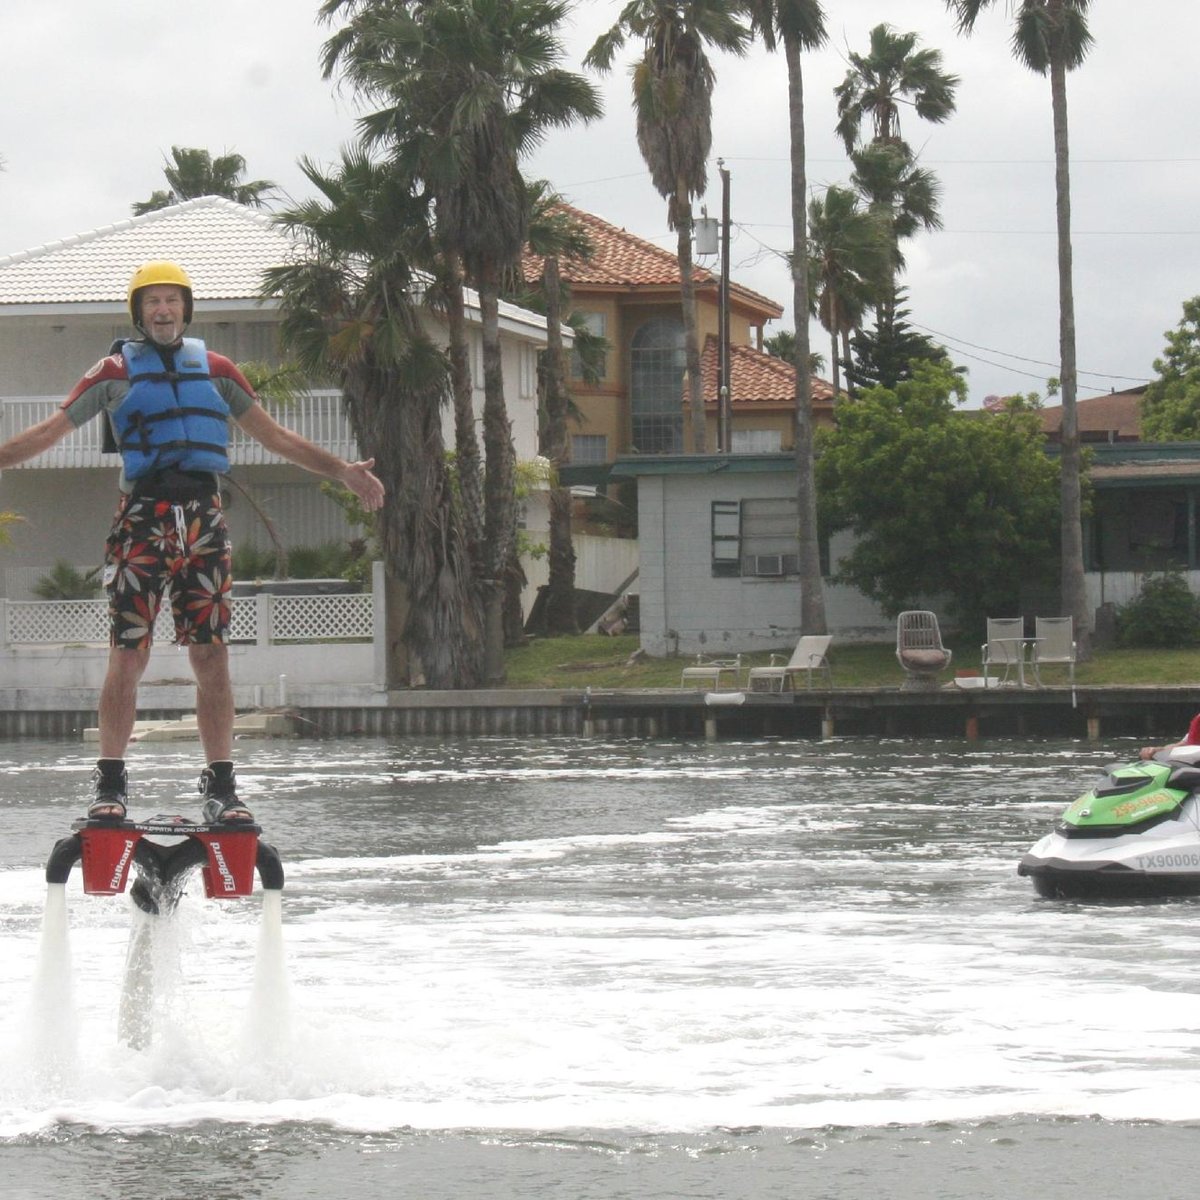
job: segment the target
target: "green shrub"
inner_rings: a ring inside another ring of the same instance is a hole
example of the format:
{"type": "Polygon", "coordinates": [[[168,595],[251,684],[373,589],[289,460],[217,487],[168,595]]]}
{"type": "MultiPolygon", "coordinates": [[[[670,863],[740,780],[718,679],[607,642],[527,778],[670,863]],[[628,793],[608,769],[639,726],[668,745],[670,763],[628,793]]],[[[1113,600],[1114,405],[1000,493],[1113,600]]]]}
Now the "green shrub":
{"type": "Polygon", "coordinates": [[[45,600],[85,600],[94,599],[102,589],[99,580],[101,570],[98,566],[85,572],[81,572],[63,560],[59,560],[50,573],[40,578],[32,590],[36,595],[45,600]]]}
{"type": "Polygon", "coordinates": [[[1168,647],[1200,645],[1200,600],[1192,594],[1182,573],[1176,570],[1147,575],[1139,595],[1129,603],[1116,609],[1117,644],[1124,647],[1168,647]]]}
{"type": "Polygon", "coordinates": [[[319,579],[342,578],[350,565],[353,556],[349,543],[334,541],[315,546],[301,546],[289,550],[288,557],[289,576],[294,579],[319,579]]]}
{"type": "Polygon", "coordinates": [[[242,543],[235,547],[232,558],[232,568],[234,580],[249,581],[274,578],[276,558],[274,551],[269,549],[259,549],[248,543],[242,543]]]}

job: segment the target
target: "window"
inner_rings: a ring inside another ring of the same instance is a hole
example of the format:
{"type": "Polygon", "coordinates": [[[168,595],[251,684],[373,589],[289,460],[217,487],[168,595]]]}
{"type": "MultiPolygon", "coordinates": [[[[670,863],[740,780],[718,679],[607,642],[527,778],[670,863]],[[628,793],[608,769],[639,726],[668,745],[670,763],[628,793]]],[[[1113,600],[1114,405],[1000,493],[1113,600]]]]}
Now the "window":
{"type": "Polygon", "coordinates": [[[777,453],[782,450],[781,434],[779,430],[762,429],[758,430],[741,430],[733,429],[731,448],[733,454],[777,453]]]}
{"type": "Polygon", "coordinates": [[[519,348],[519,396],[526,399],[535,397],[537,393],[538,369],[537,350],[532,346],[522,343],[519,348]]]}
{"type": "Polygon", "coordinates": [[[774,577],[797,573],[799,568],[798,521],[798,505],[795,497],[743,500],[741,506],[742,534],[742,574],[750,576],[774,577]]]}
{"type": "Polygon", "coordinates": [[[713,501],[711,509],[712,533],[712,573],[714,577],[738,576],[740,572],[740,504],[736,501],[713,501]]]}
{"type": "Polygon", "coordinates": [[[632,418],[632,442],[635,450],[642,453],[663,454],[681,454],[683,446],[683,379],[685,364],[684,334],[681,321],[673,318],[657,318],[642,325],[634,336],[631,347],[631,378],[630,399],[632,418]]]}
{"type": "MultiPolygon", "coordinates": [[[[607,314],[600,312],[575,311],[573,314],[590,333],[600,338],[607,338],[607,314]]],[[[573,349],[571,353],[570,372],[571,380],[580,381],[584,378],[583,366],[578,350],[573,349]]],[[[607,354],[603,354],[599,364],[600,378],[608,377],[607,354]]]]}
{"type": "Polygon", "coordinates": [[[572,464],[602,464],[608,462],[608,440],[606,435],[600,434],[572,434],[570,442],[570,460],[572,464]]]}
{"type": "Polygon", "coordinates": [[[713,501],[711,512],[712,575],[716,577],[775,578],[794,577],[799,571],[798,508],[796,498],[787,497],[775,499],[749,499],[741,501],[713,501]]]}

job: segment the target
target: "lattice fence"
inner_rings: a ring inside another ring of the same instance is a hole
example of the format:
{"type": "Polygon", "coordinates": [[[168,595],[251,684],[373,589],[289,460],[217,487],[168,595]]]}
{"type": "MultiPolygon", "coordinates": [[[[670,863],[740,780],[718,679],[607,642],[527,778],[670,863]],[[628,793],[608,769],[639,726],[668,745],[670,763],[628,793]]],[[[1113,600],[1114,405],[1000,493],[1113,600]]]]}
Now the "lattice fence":
{"type": "Polygon", "coordinates": [[[272,598],[271,641],[287,641],[371,639],[374,631],[373,610],[370,594],[352,594],[296,596],[277,596],[272,598]]]}
{"type": "MultiPolygon", "coordinates": [[[[371,640],[374,634],[374,613],[371,594],[365,593],[350,594],[268,597],[267,608],[271,615],[268,642],[309,642],[371,640]]],[[[107,602],[103,600],[75,601],[7,601],[5,605],[5,644],[108,644],[107,602]]],[[[258,617],[260,609],[257,597],[237,597],[232,600],[231,641],[254,642],[259,640],[258,617]]],[[[171,644],[174,636],[169,606],[164,605],[156,620],[154,637],[157,645],[171,644]]]]}

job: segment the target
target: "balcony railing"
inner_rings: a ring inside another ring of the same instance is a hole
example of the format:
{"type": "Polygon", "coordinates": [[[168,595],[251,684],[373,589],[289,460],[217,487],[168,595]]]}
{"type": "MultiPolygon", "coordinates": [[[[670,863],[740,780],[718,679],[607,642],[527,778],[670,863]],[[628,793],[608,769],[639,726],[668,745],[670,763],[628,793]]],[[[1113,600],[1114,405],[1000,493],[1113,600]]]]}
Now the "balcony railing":
{"type": "MultiPolygon", "coordinates": [[[[272,414],[292,430],[332,453],[353,462],[359,457],[356,444],[345,416],[340,392],[336,390],[317,390],[301,394],[294,402],[284,406],[271,406],[272,414]]],[[[115,458],[101,454],[104,430],[103,420],[92,420],[48,450],[20,466],[27,469],[68,468],[89,468],[114,465],[115,458]]],[[[20,397],[0,399],[0,441],[49,417],[61,404],[61,397],[20,397]]],[[[265,450],[261,445],[245,434],[235,424],[231,429],[230,456],[233,465],[259,465],[280,463],[286,460],[265,450]]]]}

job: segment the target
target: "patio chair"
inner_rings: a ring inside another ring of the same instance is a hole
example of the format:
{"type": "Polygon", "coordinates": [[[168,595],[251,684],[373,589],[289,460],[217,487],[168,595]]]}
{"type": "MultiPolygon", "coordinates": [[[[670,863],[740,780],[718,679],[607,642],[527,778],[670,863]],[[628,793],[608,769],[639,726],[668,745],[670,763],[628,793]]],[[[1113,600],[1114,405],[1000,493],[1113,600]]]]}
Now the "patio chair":
{"type": "Polygon", "coordinates": [[[986,641],[981,648],[981,659],[984,687],[992,686],[989,682],[989,668],[1004,668],[1001,676],[997,670],[995,683],[1002,685],[1007,682],[1015,667],[1018,681],[1023,687],[1026,642],[1024,632],[1025,622],[1023,617],[1009,618],[988,618],[986,622],[986,641]]]}
{"type": "Polygon", "coordinates": [[[682,669],[680,687],[710,686],[712,690],[720,690],[722,674],[731,672],[733,676],[733,683],[735,690],[738,685],[741,661],[740,654],[730,658],[711,658],[698,654],[693,665],[682,669]]]}
{"type": "Polygon", "coordinates": [[[796,690],[796,676],[803,671],[806,675],[807,687],[811,688],[813,671],[824,671],[827,686],[832,689],[831,667],[828,658],[828,652],[832,639],[832,635],[805,635],[800,638],[786,663],[776,661],[783,656],[772,654],[770,665],[751,667],[748,673],[748,687],[750,691],[784,691],[790,682],[792,690],[796,690]]]}
{"type": "Polygon", "coordinates": [[[899,613],[897,620],[896,655],[907,676],[901,690],[937,690],[937,673],[949,667],[953,652],[943,646],[936,614],[930,611],[915,610],[899,613]]]}
{"type": "Polygon", "coordinates": [[[1070,616],[1058,617],[1035,617],[1035,636],[1030,660],[1037,686],[1044,686],[1039,670],[1045,664],[1061,664],[1067,666],[1069,683],[1073,691],[1075,686],[1074,672],[1077,654],[1077,649],[1073,634],[1073,620],[1070,616]]]}

